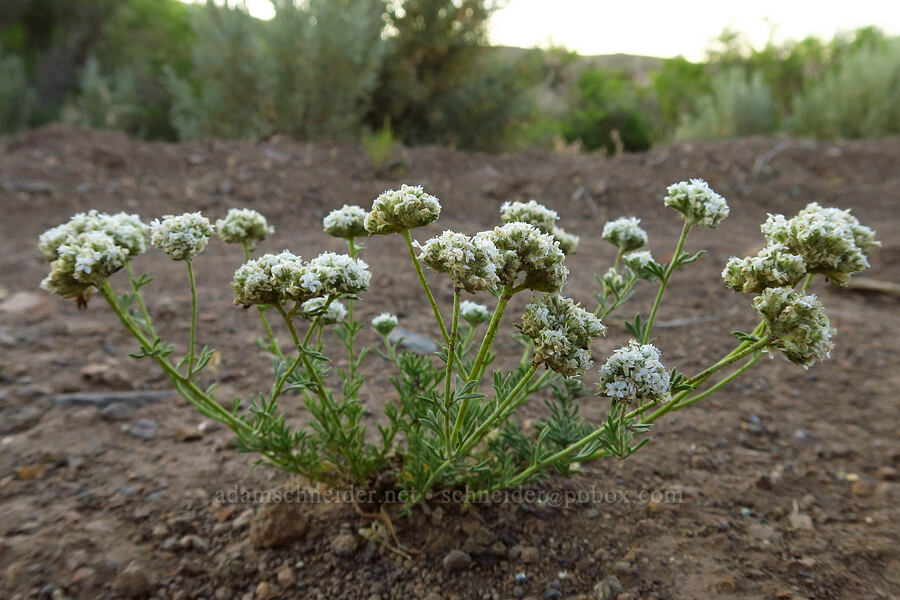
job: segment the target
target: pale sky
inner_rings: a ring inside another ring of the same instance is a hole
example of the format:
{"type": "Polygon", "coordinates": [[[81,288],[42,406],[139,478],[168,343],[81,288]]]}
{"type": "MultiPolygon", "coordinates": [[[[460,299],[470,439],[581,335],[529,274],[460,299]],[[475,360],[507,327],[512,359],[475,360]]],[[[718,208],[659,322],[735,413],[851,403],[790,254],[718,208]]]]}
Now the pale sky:
{"type": "MultiPolygon", "coordinates": [[[[900,0],[621,0],[610,2],[599,0],[507,0],[507,5],[492,17],[490,39],[493,44],[529,47],[556,44],[585,55],[622,53],[669,57],[681,54],[692,60],[701,59],[710,42],[727,27],[747,34],[754,46],[764,46],[773,29],[775,41],[798,40],[812,34],[828,40],[836,33],[874,24],[890,35],[900,35],[900,0]]],[[[272,10],[269,0],[246,0],[250,12],[261,18],[271,18],[272,10]]]]}

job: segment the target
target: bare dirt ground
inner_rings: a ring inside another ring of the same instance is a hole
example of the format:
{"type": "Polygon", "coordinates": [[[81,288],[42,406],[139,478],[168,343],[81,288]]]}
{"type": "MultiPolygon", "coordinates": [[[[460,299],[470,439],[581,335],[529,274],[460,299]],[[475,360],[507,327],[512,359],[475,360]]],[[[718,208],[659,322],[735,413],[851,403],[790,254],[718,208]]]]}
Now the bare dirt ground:
{"type": "MultiPolygon", "coordinates": [[[[661,309],[658,341],[666,364],[690,373],[731,349],[731,329],[750,330],[755,323],[750,298],[724,289],[719,274],[729,255],[745,255],[762,245],[758,227],[768,211],[792,214],[811,201],[850,209],[884,241],[865,277],[900,281],[900,140],[836,143],[795,141],[765,164],[758,160],[779,141],[760,139],[666,147],[611,159],[530,153],[507,156],[465,154],[435,147],[403,150],[402,164],[388,173],[373,169],[365,155],[353,145],[305,145],[284,141],[147,144],[115,134],[51,127],[0,140],[0,537],[0,597],[7,598],[413,598],[689,598],[900,598],[900,447],[897,433],[900,350],[897,296],[814,285],[839,333],[832,360],[804,371],[779,358],[761,362],[753,373],[702,404],[658,422],[650,444],[625,462],[599,461],[571,480],[550,480],[535,490],[568,490],[577,500],[559,505],[511,501],[488,506],[429,505],[395,521],[401,539],[422,552],[407,560],[355,533],[370,522],[342,504],[304,506],[310,529],[294,543],[275,549],[256,549],[247,538],[255,507],[218,501],[236,486],[264,491],[286,480],[231,449],[228,430],[211,428],[193,434],[203,419],[173,396],[141,404],[106,407],[57,403],[61,393],[167,390],[162,373],[127,357],[136,348],[98,298],[83,312],[36,289],[46,270],[35,245],[38,233],[86,209],[138,212],[146,219],[199,208],[215,219],[235,205],[262,211],[278,231],[261,250],[289,249],[307,258],[342,245],[321,231],[321,217],[345,203],[368,205],[377,194],[402,182],[423,185],[442,200],[442,219],[415,234],[421,241],[446,228],[473,233],[497,224],[502,201],[536,199],[559,211],[563,228],[583,236],[579,252],[567,260],[572,274],[565,293],[590,304],[594,273],[606,271],[614,250],[598,238],[605,219],[626,215],[643,217],[655,254],[664,258],[676,242],[680,220],[660,202],[667,183],[703,176],[728,199],[733,212],[718,230],[693,234],[688,249],[708,248],[709,253],[675,280],[661,309]],[[473,563],[460,571],[445,570],[443,559],[453,549],[468,549],[473,563]],[[593,590],[614,575],[624,589],[593,590]]],[[[214,241],[199,262],[201,342],[219,348],[223,357],[217,374],[223,397],[264,389],[270,365],[252,346],[260,328],[254,314],[232,306],[228,282],[241,260],[239,249],[214,241]]],[[[365,259],[374,271],[373,286],[359,304],[363,319],[385,310],[399,313],[405,328],[435,333],[399,236],[368,239],[365,259]]],[[[147,292],[165,338],[186,340],[189,299],[182,265],[152,250],[135,265],[157,277],[147,292]]],[[[646,285],[594,349],[599,362],[627,338],[620,318],[648,308],[651,292],[646,285]]],[[[389,395],[387,364],[374,354],[365,365],[375,384],[361,396],[377,417],[389,395]]],[[[606,401],[587,397],[582,410],[589,419],[602,419],[606,401]]],[[[445,308],[452,292],[445,281],[429,275],[445,308]]],[[[285,409],[290,418],[306,417],[300,400],[285,409]]],[[[522,417],[541,415],[542,403],[535,399],[522,417]]],[[[516,351],[507,329],[499,349],[516,351]]],[[[524,298],[507,314],[518,315],[524,298]]]]}

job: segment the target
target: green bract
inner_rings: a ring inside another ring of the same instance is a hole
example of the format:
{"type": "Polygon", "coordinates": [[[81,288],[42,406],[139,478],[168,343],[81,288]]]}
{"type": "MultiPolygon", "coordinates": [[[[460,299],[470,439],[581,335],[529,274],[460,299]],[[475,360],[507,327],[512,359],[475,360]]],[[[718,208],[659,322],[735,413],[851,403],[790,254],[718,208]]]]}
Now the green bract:
{"type": "Polygon", "coordinates": [[[438,199],[424,192],[422,186],[414,186],[402,185],[400,189],[386,191],[375,199],[372,209],[365,218],[364,225],[366,231],[372,234],[390,234],[426,225],[436,220],[440,216],[441,208],[438,199]]]}

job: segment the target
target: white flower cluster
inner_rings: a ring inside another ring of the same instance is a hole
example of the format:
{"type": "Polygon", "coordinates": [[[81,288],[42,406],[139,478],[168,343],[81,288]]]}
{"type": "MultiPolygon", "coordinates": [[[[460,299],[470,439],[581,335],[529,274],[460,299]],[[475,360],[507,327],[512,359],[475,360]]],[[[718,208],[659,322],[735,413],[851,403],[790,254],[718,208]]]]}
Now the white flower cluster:
{"type": "Polygon", "coordinates": [[[371,321],[371,325],[376,332],[385,336],[389,334],[398,325],[398,319],[395,315],[385,312],[384,312],[374,317],[371,321]]]}
{"type": "Polygon", "coordinates": [[[486,306],[472,301],[465,300],[460,303],[459,309],[461,318],[467,322],[470,326],[475,327],[483,323],[489,322],[493,316],[486,306]]]}
{"type": "Polygon", "coordinates": [[[581,308],[572,300],[557,294],[549,294],[540,301],[528,304],[518,327],[522,333],[534,341],[534,359],[536,363],[542,363],[548,368],[567,376],[580,376],[594,363],[591,359],[590,346],[592,339],[605,333],[606,328],[597,317],[581,308]]]}
{"type": "Polygon", "coordinates": [[[770,215],[761,228],[769,243],[781,243],[792,253],[802,256],[808,272],[823,274],[835,283],[845,285],[851,274],[866,269],[869,265],[867,257],[871,249],[880,244],[871,228],[862,225],[849,211],[828,207],[822,207],[816,203],[810,203],[793,218],[787,219],[782,215],[770,215]]]}
{"type": "Polygon", "coordinates": [[[605,288],[609,290],[620,290],[624,284],[623,276],[614,268],[611,267],[602,277],[601,280],[605,288]]]}
{"type": "Polygon", "coordinates": [[[340,238],[349,239],[368,235],[365,226],[367,213],[362,207],[354,205],[344,205],[342,208],[331,211],[323,220],[324,231],[330,235],[340,238]]]}
{"type": "Polygon", "coordinates": [[[161,249],[174,260],[190,260],[201,252],[207,247],[209,239],[214,234],[214,228],[208,219],[197,212],[175,216],[167,215],[150,223],[151,233],[150,241],[155,246],[161,249]]]}
{"type": "Polygon", "coordinates": [[[708,184],[702,179],[692,179],[671,185],[667,189],[667,195],[664,199],[664,204],[680,212],[690,224],[708,228],[715,228],[729,213],[729,208],[724,198],[710,188],[708,184]]]}
{"type": "Polygon", "coordinates": [[[399,190],[387,190],[375,199],[372,209],[365,218],[364,226],[367,232],[374,234],[388,234],[426,225],[436,220],[440,215],[441,207],[437,198],[426,193],[421,186],[410,186],[403,184],[399,190]]]}
{"type": "Polygon", "coordinates": [[[259,242],[263,240],[274,232],[274,228],[268,225],[266,218],[257,211],[250,209],[239,209],[231,208],[224,218],[216,221],[215,227],[218,237],[227,243],[246,244],[252,249],[259,242]]]}
{"type": "Polygon", "coordinates": [[[727,263],[722,273],[726,286],[737,292],[750,293],[758,293],[770,287],[778,287],[793,286],[805,275],[807,270],[805,262],[801,256],[791,253],[782,243],[771,243],[760,251],[757,255],[744,258],[732,257],[727,263]]]}
{"type": "Polygon", "coordinates": [[[530,224],[543,233],[550,235],[558,242],[561,250],[566,254],[574,253],[580,240],[579,236],[567,233],[564,229],[557,226],[556,222],[559,218],[558,213],[531,199],[528,203],[518,202],[505,202],[501,207],[501,220],[505,223],[521,222],[530,224]]]}
{"type": "Polygon", "coordinates": [[[130,260],[146,250],[147,227],[138,216],[122,213],[110,215],[92,210],[87,213],[76,214],[66,223],[50,229],[39,236],[38,245],[46,260],[51,263],[51,270],[40,286],[51,293],[67,298],[77,298],[81,304],[87,301],[91,288],[99,285],[107,278],[120,269],[130,260]]]}
{"type": "Polygon", "coordinates": [[[231,286],[235,294],[234,303],[240,305],[263,304],[275,304],[287,300],[291,300],[302,303],[312,298],[332,296],[354,296],[367,289],[371,275],[363,261],[327,252],[305,264],[299,256],[286,251],[277,254],[267,254],[246,263],[237,269],[231,286]]]}
{"type": "Polygon", "coordinates": [[[651,252],[646,250],[628,253],[623,256],[623,262],[635,275],[638,279],[650,279],[652,276],[647,267],[652,264],[657,264],[653,258],[651,252]]]}
{"type": "Polygon", "coordinates": [[[834,346],[832,338],[835,332],[831,325],[822,305],[814,295],[803,295],[789,288],[768,288],[755,298],[753,304],[755,308],[765,320],[769,334],[772,338],[770,347],[780,350],[792,362],[806,369],[816,362],[830,357],[830,352],[834,346]]]}
{"type": "Polygon", "coordinates": [[[368,269],[368,265],[363,260],[351,258],[349,255],[330,252],[324,252],[307,263],[307,270],[302,278],[301,286],[311,291],[316,295],[331,296],[356,296],[367,289],[371,278],[371,273],[368,269]]]}
{"type": "Polygon", "coordinates": [[[67,237],[88,232],[102,232],[112,237],[116,244],[126,251],[130,258],[142,254],[146,249],[148,227],[140,219],[138,215],[122,213],[111,215],[93,210],[86,213],[78,213],[71,217],[69,221],[46,231],[39,236],[39,248],[48,262],[55,260],[58,256],[57,249],[67,242],[67,237]]]}
{"type": "Polygon", "coordinates": [[[301,309],[303,317],[310,321],[317,321],[322,325],[331,325],[343,321],[347,314],[347,310],[341,302],[333,299],[326,309],[325,305],[328,299],[323,297],[317,297],[306,301],[301,305],[301,309]]]}
{"type": "Polygon", "coordinates": [[[640,248],[647,244],[648,238],[646,231],[640,227],[640,219],[635,217],[621,217],[615,220],[607,222],[604,226],[602,233],[602,239],[610,243],[622,252],[626,252],[640,248]]]}
{"type": "Polygon", "coordinates": [[[475,239],[485,239],[493,242],[499,253],[497,275],[502,285],[521,286],[537,291],[550,292],[559,291],[567,280],[568,270],[563,263],[565,256],[556,241],[549,235],[541,232],[530,224],[514,222],[475,235],[475,239]]]}
{"type": "Polygon", "coordinates": [[[472,293],[479,290],[495,288],[498,283],[497,266],[500,259],[499,253],[492,240],[483,236],[471,236],[446,230],[439,236],[430,239],[423,245],[415,244],[421,251],[418,258],[431,268],[447,275],[452,279],[457,287],[472,293]]]}
{"type": "Polygon", "coordinates": [[[650,344],[642,345],[635,340],[631,340],[628,345],[615,350],[599,371],[599,395],[608,397],[615,401],[624,402],[640,401],[640,402],[661,400],[668,394],[670,387],[670,374],[661,362],[659,349],[650,344]]]}

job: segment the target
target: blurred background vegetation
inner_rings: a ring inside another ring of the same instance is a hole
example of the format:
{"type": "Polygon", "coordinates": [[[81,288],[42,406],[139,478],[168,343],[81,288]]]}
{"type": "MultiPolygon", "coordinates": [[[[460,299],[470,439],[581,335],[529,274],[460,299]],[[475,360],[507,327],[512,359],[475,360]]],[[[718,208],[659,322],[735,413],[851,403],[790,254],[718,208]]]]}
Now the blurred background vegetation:
{"type": "Polygon", "coordinates": [[[53,121],[120,130],[146,139],[262,138],[280,133],[302,140],[359,139],[385,162],[395,144],[436,144],[490,151],[562,147],[611,153],[644,150],[657,143],[779,133],[826,138],[880,137],[900,134],[900,41],[869,27],[831,40],[811,39],[754,49],[739,33],[727,31],[711,44],[706,62],[618,55],[586,58],[560,48],[526,50],[487,45],[487,22],[499,5],[495,0],[272,0],[276,17],[263,22],[240,8],[185,4],[177,0],[3,0],[0,10],[0,132],[7,133],[53,121]]]}

